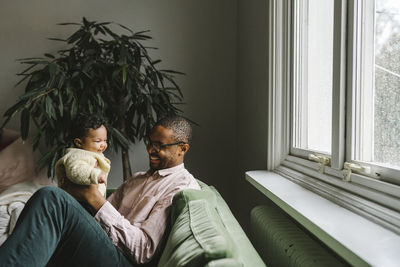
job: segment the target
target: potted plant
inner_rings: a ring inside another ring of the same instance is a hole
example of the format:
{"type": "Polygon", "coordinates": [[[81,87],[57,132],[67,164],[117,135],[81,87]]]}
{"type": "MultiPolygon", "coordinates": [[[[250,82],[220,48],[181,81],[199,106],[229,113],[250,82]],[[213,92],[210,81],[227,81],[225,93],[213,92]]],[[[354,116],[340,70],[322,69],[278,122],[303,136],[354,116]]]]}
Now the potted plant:
{"type": "Polygon", "coordinates": [[[164,116],[181,113],[177,105],[182,103],[183,96],[174,76],[182,73],[170,70],[161,70],[156,67],[160,60],[153,61],[148,54],[148,48],[141,43],[152,38],[145,31],[135,32],[123,25],[107,22],[87,21],[84,17],[81,23],[62,23],[58,25],[74,25],[79,27],[68,39],[48,38],[66,44],[66,48],[59,51],[54,55],[46,52],[42,58],[26,58],[19,61],[30,66],[20,73],[23,77],[17,85],[27,80],[24,93],[18,98],[17,103],[10,107],[4,114],[4,119],[1,130],[13,116],[20,112],[21,137],[24,141],[28,137],[31,121],[37,129],[32,141],[35,150],[42,139],[49,150],[38,162],[39,167],[48,165],[48,177],[54,177],[54,164],[65,153],[65,149],[70,145],[69,129],[78,112],[86,112],[102,114],[110,122],[109,133],[109,145],[112,150],[117,151],[121,148],[124,180],[131,176],[131,171],[128,151],[129,145],[141,140],[149,131],[156,120],[164,116]],[[112,27],[118,27],[122,34],[112,31],[112,27]]]}

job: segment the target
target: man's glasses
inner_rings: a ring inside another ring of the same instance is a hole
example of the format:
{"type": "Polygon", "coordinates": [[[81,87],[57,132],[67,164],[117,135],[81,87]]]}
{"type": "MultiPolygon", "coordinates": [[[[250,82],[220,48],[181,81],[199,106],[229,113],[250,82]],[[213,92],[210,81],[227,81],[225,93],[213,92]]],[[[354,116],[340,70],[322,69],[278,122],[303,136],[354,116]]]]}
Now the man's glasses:
{"type": "Polygon", "coordinates": [[[154,142],[148,139],[145,139],[144,142],[147,148],[148,148],[152,147],[157,153],[161,151],[163,148],[175,145],[179,145],[186,144],[186,142],[180,141],[172,143],[164,144],[163,144],[159,142],[154,142]]]}

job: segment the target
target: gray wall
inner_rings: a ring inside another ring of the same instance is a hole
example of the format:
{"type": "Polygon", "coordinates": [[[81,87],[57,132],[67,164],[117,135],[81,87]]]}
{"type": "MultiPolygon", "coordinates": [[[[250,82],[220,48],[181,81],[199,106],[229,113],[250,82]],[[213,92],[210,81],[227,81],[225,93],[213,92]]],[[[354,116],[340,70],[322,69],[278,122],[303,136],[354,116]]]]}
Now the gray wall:
{"type": "MultiPolygon", "coordinates": [[[[266,164],[267,74],[267,0],[236,1],[230,0],[190,0],[148,1],[120,0],[109,1],[103,0],[70,1],[38,0],[31,1],[13,0],[3,0],[0,5],[0,49],[1,53],[0,70],[0,115],[16,100],[17,96],[23,92],[23,86],[14,88],[14,84],[18,81],[17,73],[24,67],[15,61],[17,58],[39,56],[46,52],[54,52],[61,48],[60,44],[45,39],[49,37],[66,37],[73,29],[55,25],[60,22],[80,21],[83,15],[89,20],[106,21],[114,21],[130,27],[135,30],[151,30],[150,35],[154,38],[149,44],[160,48],[152,53],[153,58],[161,58],[165,67],[185,72],[185,76],[180,77],[178,81],[183,89],[186,104],[184,108],[185,114],[200,125],[194,129],[194,141],[186,159],[186,166],[196,177],[216,187],[226,199],[242,224],[246,225],[250,209],[260,198],[259,193],[244,180],[244,171],[252,169],[264,169],[266,164]]],[[[147,157],[143,144],[136,144],[131,151],[131,159],[134,171],[146,170],[148,166],[147,157]]],[[[116,187],[122,182],[122,172],[119,155],[108,153],[112,163],[109,186],[116,187]]],[[[8,128],[18,129],[20,122],[16,119],[9,123],[8,128]]]]}
{"type": "Polygon", "coordinates": [[[267,125],[268,111],[268,8],[268,0],[238,0],[238,20],[237,24],[238,30],[237,71],[236,125],[237,129],[237,167],[235,171],[236,175],[235,194],[240,197],[234,198],[234,211],[242,225],[247,230],[248,228],[250,210],[256,205],[268,201],[263,195],[246,181],[244,173],[249,170],[267,169],[267,135],[268,129],[267,125]]]}

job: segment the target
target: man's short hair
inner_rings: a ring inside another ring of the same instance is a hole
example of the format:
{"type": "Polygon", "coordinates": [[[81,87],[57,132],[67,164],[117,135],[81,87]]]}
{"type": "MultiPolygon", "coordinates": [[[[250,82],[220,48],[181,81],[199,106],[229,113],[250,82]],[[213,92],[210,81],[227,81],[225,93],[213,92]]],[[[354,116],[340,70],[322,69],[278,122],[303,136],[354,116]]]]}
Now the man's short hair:
{"type": "Polygon", "coordinates": [[[173,131],[173,138],[177,141],[182,141],[188,143],[190,143],[192,138],[192,128],[189,122],[184,118],[180,116],[174,115],[176,116],[169,116],[162,119],[157,122],[154,126],[154,127],[159,126],[161,126],[165,128],[170,129],[173,131]]]}
{"type": "Polygon", "coordinates": [[[101,127],[103,124],[107,129],[107,122],[105,118],[100,115],[94,114],[83,113],[79,113],[75,119],[74,120],[72,127],[71,134],[72,140],[76,138],[82,138],[86,137],[90,129],[97,129],[101,127]]]}

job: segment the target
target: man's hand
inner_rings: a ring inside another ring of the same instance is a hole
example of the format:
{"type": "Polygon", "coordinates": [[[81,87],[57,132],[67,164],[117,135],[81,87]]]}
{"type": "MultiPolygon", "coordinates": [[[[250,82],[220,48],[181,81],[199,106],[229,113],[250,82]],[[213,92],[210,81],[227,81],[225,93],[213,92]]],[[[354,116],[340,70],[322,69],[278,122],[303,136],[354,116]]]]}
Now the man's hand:
{"type": "Polygon", "coordinates": [[[63,188],[66,191],[76,199],[79,201],[86,202],[90,205],[97,211],[101,208],[106,201],[106,200],[101,194],[98,189],[98,185],[93,184],[89,185],[81,185],[75,184],[71,182],[67,179],[65,179],[65,182],[63,188]]]}

